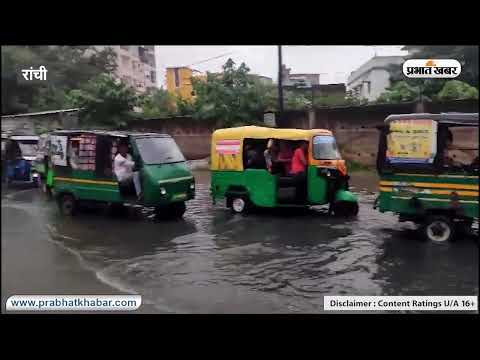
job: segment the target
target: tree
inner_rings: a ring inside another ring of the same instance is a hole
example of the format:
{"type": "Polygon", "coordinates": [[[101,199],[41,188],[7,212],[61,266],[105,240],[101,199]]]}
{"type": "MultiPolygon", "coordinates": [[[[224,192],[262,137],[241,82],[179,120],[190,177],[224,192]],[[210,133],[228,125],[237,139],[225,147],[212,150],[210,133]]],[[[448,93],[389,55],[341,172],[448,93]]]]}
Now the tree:
{"type": "Polygon", "coordinates": [[[176,112],[176,98],[167,91],[163,89],[156,89],[151,92],[140,96],[139,99],[139,104],[143,110],[143,116],[148,117],[165,117],[174,115],[176,112]]]}
{"type": "Polygon", "coordinates": [[[116,54],[110,47],[101,50],[88,46],[2,46],[2,114],[10,114],[33,111],[52,110],[65,107],[66,102],[65,93],[73,89],[79,89],[90,80],[102,73],[111,74],[116,68],[116,54]],[[23,79],[21,73],[22,69],[36,68],[42,65],[48,70],[47,81],[36,81],[28,82],[23,79]]]}
{"type": "Polygon", "coordinates": [[[132,112],[138,103],[138,99],[133,88],[127,86],[123,83],[106,74],[101,74],[94,79],[89,81],[87,85],[82,89],[71,90],[67,95],[67,100],[71,106],[82,108],[78,116],[82,124],[96,124],[117,127],[125,126],[127,121],[133,118],[132,112]]]}
{"type": "Polygon", "coordinates": [[[470,99],[478,99],[478,91],[475,87],[471,86],[467,83],[456,80],[452,80],[447,82],[446,82],[444,86],[438,95],[438,98],[442,100],[470,99]]]}
{"type": "Polygon", "coordinates": [[[196,98],[192,105],[193,117],[203,120],[207,119],[212,120],[221,121],[223,126],[232,126],[236,124],[251,124],[261,121],[265,110],[269,104],[269,97],[264,90],[248,74],[250,70],[244,63],[237,67],[232,59],[228,59],[223,68],[223,72],[219,74],[207,73],[206,81],[193,78],[192,83],[196,98]]]}
{"type": "Polygon", "coordinates": [[[411,85],[406,81],[400,81],[395,83],[391,86],[383,93],[379,96],[376,102],[381,103],[398,103],[412,101],[419,99],[420,91],[420,87],[411,85]]]}

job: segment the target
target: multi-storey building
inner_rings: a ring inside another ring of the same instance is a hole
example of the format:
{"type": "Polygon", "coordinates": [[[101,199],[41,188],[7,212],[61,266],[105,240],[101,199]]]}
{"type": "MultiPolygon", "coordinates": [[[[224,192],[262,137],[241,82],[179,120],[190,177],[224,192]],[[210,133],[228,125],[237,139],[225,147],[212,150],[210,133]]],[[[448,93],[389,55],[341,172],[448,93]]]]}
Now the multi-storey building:
{"type": "MultiPolygon", "coordinates": [[[[154,46],[136,45],[121,45],[117,46],[108,46],[115,51],[117,58],[117,69],[115,75],[124,82],[135,89],[139,92],[144,92],[150,89],[157,87],[157,81],[155,55],[154,46]]],[[[97,49],[105,48],[107,46],[96,46],[97,49]]]]}
{"type": "Polygon", "coordinates": [[[400,66],[405,60],[405,56],[375,56],[350,74],[347,84],[347,88],[354,96],[372,101],[376,100],[390,85],[390,77],[389,66],[396,65],[400,66]]]}

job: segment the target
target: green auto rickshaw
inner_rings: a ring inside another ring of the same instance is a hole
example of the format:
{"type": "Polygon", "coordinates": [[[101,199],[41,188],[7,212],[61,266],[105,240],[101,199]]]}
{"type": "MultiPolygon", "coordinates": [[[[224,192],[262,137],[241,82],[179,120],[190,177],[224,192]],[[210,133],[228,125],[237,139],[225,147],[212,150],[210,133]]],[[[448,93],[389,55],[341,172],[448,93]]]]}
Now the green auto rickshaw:
{"type": "Polygon", "coordinates": [[[155,208],[155,213],[161,217],[182,217],[186,209],[185,202],[195,197],[195,179],[187,167],[186,160],[173,138],[167,134],[111,131],[62,130],[51,133],[48,158],[49,164],[47,182],[51,178],[50,186],[62,213],[69,215],[74,215],[80,202],[94,202],[107,203],[115,207],[120,207],[124,204],[134,204],[155,208]],[[115,174],[114,163],[120,144],[128,145],[128,152],[135,164],[133,171],[137,174],[141,188],[141,196],[122,187],[115,174]]]}
{"type": "Polygon", "coordinates": [[[324,129],[313,129],[309,130],[273,128],[254,126],[245,126],[218,130],[212,134],[211,151],[211,193],[213,200],[225,199],[227,207],[236,213],[243,213],[254,207],[274,208],[279,207],[305,207],[328,204],[330,213],[341,216],[356,216],[359,210],[357,197],[349,191],[349,178],[345,163],[342,159],[332,132],[324,129]],[[306,153],[305,159],[306,165],[300,180],[289,172],[294,151],[303,146],[306,153]],[[279,150],[274,166],[268,167],[264,155],[273,146],[278,146],[279,150]],[[250,154],[256,155],[257,160],[253,161],[249,159],[250,154]]]}
{"type": "Polygon", "coordinates": [[[479,212],[478,202],[479,184],[478,113],[455,113],[427,114],[413,114],[391,115],[386,118],[384,126],[380,127],[381,132],[377,160],[377,168],[380,179],[379,188],[380,192],[374,206],[381,212],[392,212],[399,215],[399,221],[411,221],[420,225],[423,238],[435,242],[444,242],[453,240],[466,233],[470,233],[474,222],[478,222],[479,212]]]}

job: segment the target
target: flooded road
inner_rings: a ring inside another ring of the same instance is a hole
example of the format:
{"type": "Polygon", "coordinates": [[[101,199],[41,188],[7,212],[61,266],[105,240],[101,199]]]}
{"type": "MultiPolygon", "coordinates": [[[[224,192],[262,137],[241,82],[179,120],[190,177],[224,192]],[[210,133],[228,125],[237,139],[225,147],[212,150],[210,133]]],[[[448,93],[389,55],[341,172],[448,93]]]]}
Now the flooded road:
{"type": "Polygon", "coordinates": [[[2,298],[14,294],[113,294],[121,292],[141,294],[149,312],[175,313],[323,313],[323,295],[478,295],[478,245],[471,238],[452,244],[432,244],[418,241],[411,224],[398,222],[396,217],[373,210],[375,178],[360,176],[356,184],[353,173],[353,190],[361,197],[358,219],[346,220],[328,216],[325,209],[320,208],[313,211],[262,212],[248,216],[233,215],[221,204],[213,205],[209,196],[209,172],[196,171],[196,198],[187,203],[187,211],[182,221],[157,221],[148,213],[133,209],[128,216],[116,218],[97,212],[82,213],[73,218],[61,217],[53,201],[47,202],[37,190],[23,190],[2,194],[2,298]]]}

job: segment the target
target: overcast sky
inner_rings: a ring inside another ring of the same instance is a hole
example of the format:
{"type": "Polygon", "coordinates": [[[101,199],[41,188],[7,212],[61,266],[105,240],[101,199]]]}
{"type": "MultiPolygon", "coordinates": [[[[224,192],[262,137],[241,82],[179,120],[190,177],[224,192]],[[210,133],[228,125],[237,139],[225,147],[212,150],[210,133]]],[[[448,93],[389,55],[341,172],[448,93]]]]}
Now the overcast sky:
{"type": "MultiPolygon", "coordinates": [[[[230,56],[238,64],[245,62],[250,68],[252,73],[270,77],[276,81],[278,72],[278,53],[277,46],[156,46],[156,58],[159,86],[163,85],[165,78],[165,67],[188,66],[203,72],[208,71],[215,72],[220,71],[222,66],[230,56]],[[219,58],[203,62],[202,61],[215,57],[219,58]]],[[[349,74],[376,54],[380,56],[399,55],[407,54],[400,50],[403,45],[393,46],[344,46],[282,46],[283,62],[294,73],[321,73],[320,83],[324,84],[345,82],[349,74]]]]}

